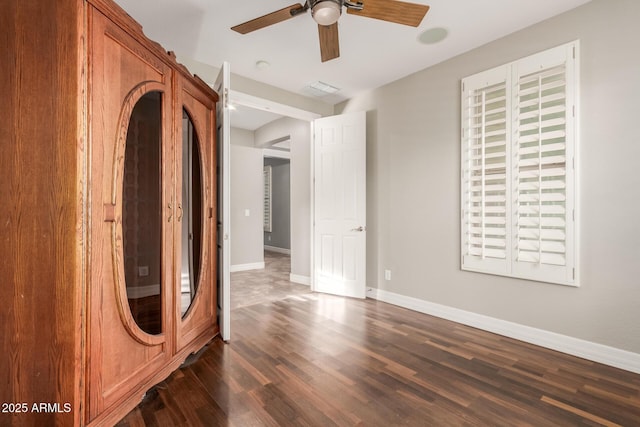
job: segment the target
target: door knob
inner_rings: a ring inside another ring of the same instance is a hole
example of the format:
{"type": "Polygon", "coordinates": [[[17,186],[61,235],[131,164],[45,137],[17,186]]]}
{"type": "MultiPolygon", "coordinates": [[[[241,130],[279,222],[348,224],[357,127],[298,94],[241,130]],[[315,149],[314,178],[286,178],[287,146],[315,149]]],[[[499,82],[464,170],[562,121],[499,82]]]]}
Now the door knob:
{"type": "Polygon", "coordinates": [[[366,227],[362,226],[360,226],[351,230],[352,231],[362,232],[366,230],[366,227]]]}

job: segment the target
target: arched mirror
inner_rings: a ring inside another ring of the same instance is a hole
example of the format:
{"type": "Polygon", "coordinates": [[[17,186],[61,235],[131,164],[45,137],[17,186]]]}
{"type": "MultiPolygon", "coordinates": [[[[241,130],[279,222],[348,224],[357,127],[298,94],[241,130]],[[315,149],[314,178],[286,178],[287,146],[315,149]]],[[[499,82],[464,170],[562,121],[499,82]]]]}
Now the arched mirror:
{"type": "Polygon", "coordinates": [[[199,139],[193,122],[187,111],[183,108],[182,127],[182,199],[180,207],[182,211],[181,218],[181,252],[180,256],[181,264],[180,273],[181,313],[184,318],[196,295],[201,268],[202,226],[202,184],[201,171],[202,173],[199,139]]]}
{"type": "Polygon", "coordinates": [[[128,128],[124,159],[122,225],[125,279],[128,300],[132,315],[139,327],[148,334],[160,334],[162,330],[162,279],[161,275],[162,237],[161,203],[162,199],[161,179],[162,115],[162,93],[157,91],[145,93],[137,102],[132,111],[128,128]]]}

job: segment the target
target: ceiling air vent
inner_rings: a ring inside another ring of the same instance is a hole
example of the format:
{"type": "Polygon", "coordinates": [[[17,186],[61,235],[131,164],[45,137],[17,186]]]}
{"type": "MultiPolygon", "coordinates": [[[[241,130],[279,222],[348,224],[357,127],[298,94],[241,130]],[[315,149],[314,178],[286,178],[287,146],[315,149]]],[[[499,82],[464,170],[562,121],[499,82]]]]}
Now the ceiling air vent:
{"type": "Polygon", "coordinates": [[[341,89],[320,81],[317,81],[310,84],[303,89],[304,93],[317,97],[323,97],[332,94],[337,93],[341,89]]]}

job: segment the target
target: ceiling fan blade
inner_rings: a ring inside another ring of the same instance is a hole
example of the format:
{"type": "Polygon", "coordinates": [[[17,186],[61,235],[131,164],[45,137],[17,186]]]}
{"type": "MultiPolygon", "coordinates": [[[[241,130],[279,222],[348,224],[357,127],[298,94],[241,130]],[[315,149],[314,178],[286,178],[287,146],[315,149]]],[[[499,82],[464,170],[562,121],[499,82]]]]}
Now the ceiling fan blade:
{"type": "Polygon", "coordinates": [[[419,26],[424,17],[429,10],[429,6],[425,5],[406,2],[395,0],[360,0],[363,4],[362,10],[348,8],[347,13],[381,20],[415,27],[419,26]]]}
{"type": "Polygon", "coordinates": [[[307,10],[302,4],[294,4],[279,10],[232,27],[231,29],[239,33],[244,34],[278,23],[289,19],[307,10]]]}
{"type": "Polygon", "coordinates": [[[320,45],[321,57],[322,62],[324,62],[340,57],[339,45],[338,24],[337,22],[328,26],[318,25],[320,45]]]}

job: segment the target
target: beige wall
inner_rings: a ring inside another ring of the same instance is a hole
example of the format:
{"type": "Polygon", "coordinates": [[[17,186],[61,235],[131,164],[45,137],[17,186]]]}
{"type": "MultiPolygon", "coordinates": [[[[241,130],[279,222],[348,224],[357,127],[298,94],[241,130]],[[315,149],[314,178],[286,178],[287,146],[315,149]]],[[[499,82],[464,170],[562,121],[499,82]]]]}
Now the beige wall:
{"type": "Polygon", "coordinates": [[[261,149],[253,147],[253,132],[240,129],[232,128],[231,133],[231,179],[231,201],[230,205],[231,227],[231,266],[261,263],[264,263],[263,238],[263,158],[261,149]],[[249,210],[250,216],[245,216],[245,209],[249,210]]]}
{"type": "Polygon", "coordinates": [[[636,25],[640,12],[640,3],[636,0],[596,0],[577,9],[543,22],[336,106],[336,112],[367,110],[368,156],[368,274],[370,285],[387,291],[634,352],[640,353],[640,180],[637,164],[640,154],[637,126],[640,116],[637,101],[640,97],[640,26],[636,25]],[[580,38],[581,58],[579,168],[579,271],[581,286],[576,288],[460,271],[460,81],[462,77],[580,38]],[[383,269],[392,269],[392,281],[384,281],[383,269]]]}

